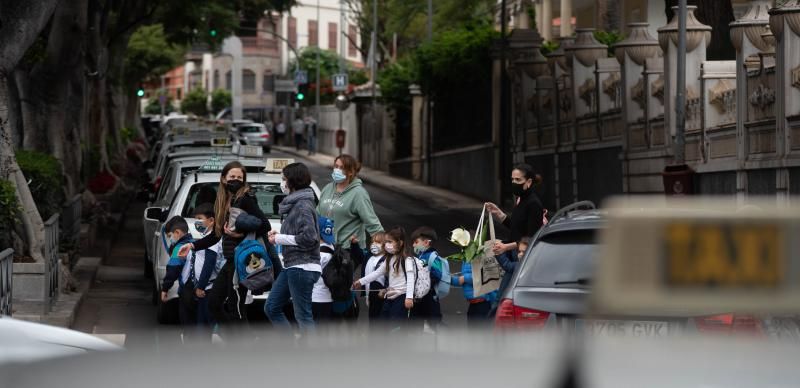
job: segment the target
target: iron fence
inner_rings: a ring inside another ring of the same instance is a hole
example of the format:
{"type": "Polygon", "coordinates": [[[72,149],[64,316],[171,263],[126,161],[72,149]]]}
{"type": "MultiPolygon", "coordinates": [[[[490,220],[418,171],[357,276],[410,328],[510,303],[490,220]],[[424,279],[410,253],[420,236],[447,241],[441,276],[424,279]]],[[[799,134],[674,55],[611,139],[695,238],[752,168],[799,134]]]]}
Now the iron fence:
{"type": "Polygon", "coordinates": [[[45,290],[43,307],[45,314],[49,312],[58,295],[59,283],[59,267],[58,263],[59,257],[59,235],[60,231],[59,224],[60,214],[55,214],[48,219],[45,223],[45,245],[44,249],[45,261],[45,290]]]}
{"type": "Polygon", "coordinates": [[[13,289],[12,285],[13,275],[13,249],[8,248],[0,252],[0,315],[12,315],[12,293],[13,289]]]}

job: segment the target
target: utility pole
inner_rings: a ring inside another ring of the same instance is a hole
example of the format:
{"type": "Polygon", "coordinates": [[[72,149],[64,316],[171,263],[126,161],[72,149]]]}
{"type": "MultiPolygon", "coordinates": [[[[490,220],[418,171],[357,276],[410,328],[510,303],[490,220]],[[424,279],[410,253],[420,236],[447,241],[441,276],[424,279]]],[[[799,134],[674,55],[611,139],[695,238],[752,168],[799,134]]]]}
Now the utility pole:
{"type": "Polygon", "coordinates": [[[165,107],[167,99],[166,97],[165,80],[165,75],[161,75],[161,92],[159,98],[159,99],[161,110],[162,124],[164,119],[163,119],[165,115],[165,107]]]}
{"type": "Polygon", "coordinates": [[[316,55],[316,93],[315,102],[316,108],[315,119],[318,124],[320,121],[320,91],[321,87],[320,70],[320,53],[321,49],[319,44],[320,40],[319,38],[320,34],[321,25],[320,18],[320,7],[319,0],[317,0],[316,18],[317,20],[317,35],[316,42],[317,40],[316,55]]]}
{"type": "MultiPolygon", "coordinates": [[[[426,154],[426,164],[425,162],[427,182],[429,184],[433,184],[432,153],[434,136],[433,138],[433,125],[432,121],[433,117],[433,112],[432,93],[429,89],[425,98],[426,127],[427,147],[425,148],[426,154]]],[[[429,45],[432,40],[432,19],[433,15],[432,0],[428,0],[427,19],[427,41],[429,45]]]]}
{"type": "Polygon", "coordinates": [[[686,34],[687,12],[687,0],[679,0],[678,37],[677,60],[677,68],[676,119],[675,159],[676,164],[681,165],[685,164],[685,105],[686,71],[686,34]]]}
{"type": "Polygon", "coordinates": [[[507,0],[501,0],[501,42],[500,53],[501,63],[500,67],[501,73],[500,98],[500,119],[499,170],[498,175],[500,182],[504,182],[500,186],[500,199],[506,198],[508,191],[505,176],[510,173],[509,160],[511,153],[509,147],[509,130],[507,106],[508,104],[508,93],[507,56],[507,0]]]}
{"type": "Polygon", "coordinates": [[[428,0],[427,7],[428,5],[427,12],[427,36],[429,42],[432,38],[432,23],[433,11],[432,0],[428,0]]]}
{"type": "Polygon", "coordinates": [[[377,52],[378,44],[377,46],[378,29],[377,6],[377,0],[372,0],[373,10],[373,29],[371,46],[372,46],[371,70],[372,88],[372,102],[373,118],[377,117],[376,116],[376,65],[377,52]]]}

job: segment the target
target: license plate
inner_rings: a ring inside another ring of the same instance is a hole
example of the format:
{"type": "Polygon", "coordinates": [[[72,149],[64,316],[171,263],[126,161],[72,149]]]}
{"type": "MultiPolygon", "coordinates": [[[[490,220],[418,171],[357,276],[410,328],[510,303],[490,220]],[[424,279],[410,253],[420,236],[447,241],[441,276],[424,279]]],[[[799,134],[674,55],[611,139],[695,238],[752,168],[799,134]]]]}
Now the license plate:
{"type": "Polygon", "coordinates": [[[616,320],[576,320],[576,329],[590,335],[597,336],[622,337],[666,337],[669,333],[669,326],[668,322],[658,321],[638,321],[616,320]]]}

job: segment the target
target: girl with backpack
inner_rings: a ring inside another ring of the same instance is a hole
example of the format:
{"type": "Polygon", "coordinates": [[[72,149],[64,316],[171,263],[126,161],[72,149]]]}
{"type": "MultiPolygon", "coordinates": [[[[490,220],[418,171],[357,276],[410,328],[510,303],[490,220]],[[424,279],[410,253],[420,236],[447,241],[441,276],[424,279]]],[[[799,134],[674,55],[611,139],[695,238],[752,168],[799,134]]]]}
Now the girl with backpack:
{"type": "Polygon", "coordinates": [[[390,321],[399,322],[407,321],[411,310],[414,306],[414,297],[416,260],[409,254],[406,244],[406,233],[402,227],[396,227],[385,234],[384,248],[386,255],[383,265],[379,266],[375,271],[359,279],[353,283],[353,288],[358,289],[388,275],[388,282],[385,293],[381,317],[390,321]]]}

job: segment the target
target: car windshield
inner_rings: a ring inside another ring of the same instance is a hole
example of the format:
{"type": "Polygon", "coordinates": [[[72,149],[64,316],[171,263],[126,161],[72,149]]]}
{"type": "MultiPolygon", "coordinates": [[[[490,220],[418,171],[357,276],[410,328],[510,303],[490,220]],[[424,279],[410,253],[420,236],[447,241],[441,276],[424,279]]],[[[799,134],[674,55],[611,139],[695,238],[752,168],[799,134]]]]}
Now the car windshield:
{"type": "MultiPolygon", "coordinates": [[[[219,183],[215,182],[195,183],[190,189],[186,202],[183,206],[181,214],[184,217],[193,217],[194,209],[201,204],[206,203],[214,204],[219,183]]],[[[278,182],[272,183],[249,183],[252,192],[255,196],[259,206],[263,213],[269,218],[279,218],[279,215],[273,213],[273,203],[276,196],[283,196],[278,182]]]]}
{"type": "Polygon", "coordinates": [[[259,126],[241,126],[238,130],[242,133],[260,133],[263,129],[259,126]]]}
{"type": "Polygon", "coordinates": [[[595,258],[597,253],[598,246],[595,241],[595,232],[591,230],[581,230],[579,231],[566,231],[546,236],[537,242],[531,249],[521,270],[517,284],[523,286],[569,287],[569,288],[584,287],[589,283],[594,273],[595,258]]]}

